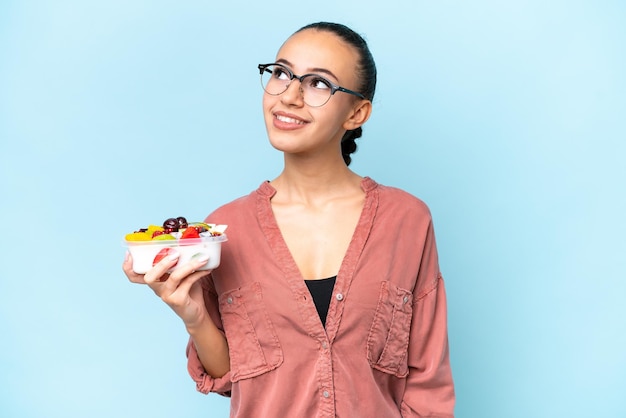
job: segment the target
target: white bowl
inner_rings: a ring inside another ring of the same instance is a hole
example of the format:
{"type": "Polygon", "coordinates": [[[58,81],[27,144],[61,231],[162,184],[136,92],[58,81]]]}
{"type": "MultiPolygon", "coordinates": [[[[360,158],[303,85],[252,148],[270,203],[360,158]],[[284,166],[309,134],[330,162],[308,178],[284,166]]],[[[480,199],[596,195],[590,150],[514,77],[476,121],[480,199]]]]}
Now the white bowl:
{"type": "Polygon", "coordinates": [[[177,264],[168,271],[170,272],[190,261],[195,256],[206,255],[209,257],[206,264],[195,270],[212,270],[219,266],[221,255],[221,243],[227,241],[227,236],[224,234],[214,236],[202,236],[199,238],[193,238],[169,240],[135,241],[124,241],[132,257],[133,265],[133,271],[138,274],[144,274],[152,268],[154,263],[155,257],[163,250],[167,248],[171,248],[180,254],[177,264]]]}

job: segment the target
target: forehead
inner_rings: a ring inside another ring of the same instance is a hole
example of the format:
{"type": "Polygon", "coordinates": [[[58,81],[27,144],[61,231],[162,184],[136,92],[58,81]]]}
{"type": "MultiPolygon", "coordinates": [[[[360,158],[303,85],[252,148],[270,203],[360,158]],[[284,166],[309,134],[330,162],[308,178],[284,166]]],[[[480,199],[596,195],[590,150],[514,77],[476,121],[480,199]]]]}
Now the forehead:
{"type": "Polygon", "coordinates": [[[299,75],[316,68],[321,68],[329,70],[341,81],[346,82],[353,81],[356,71],[356,64],[358,60],[358,55],[354,48],[333,33],[313,29],[309,29],[294,34],[284,43],[278,52],[276,58],[285,60],[292,64],[292,70],[299,75]]]}

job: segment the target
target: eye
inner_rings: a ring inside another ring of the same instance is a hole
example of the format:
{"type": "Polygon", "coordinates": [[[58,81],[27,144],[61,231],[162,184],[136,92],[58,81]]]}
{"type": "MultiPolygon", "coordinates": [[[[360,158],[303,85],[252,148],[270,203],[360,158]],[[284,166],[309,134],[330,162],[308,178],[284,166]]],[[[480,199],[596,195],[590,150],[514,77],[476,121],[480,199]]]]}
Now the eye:
{"type": "Polygon", "coordinates": [[[307,86],[312,88],[315,89],[322,90],[326,90],[331,89],[331,86],[329,81],[322,77],[312,75],[314,76],[309,76],[307,82],[307,86]]]}
{"type": "Polygon", "coordinates": [[[290,80],[290,76],[286,70],[280,67],[273,67],[272,72],[272,77],[281,80],[290,80]]]}

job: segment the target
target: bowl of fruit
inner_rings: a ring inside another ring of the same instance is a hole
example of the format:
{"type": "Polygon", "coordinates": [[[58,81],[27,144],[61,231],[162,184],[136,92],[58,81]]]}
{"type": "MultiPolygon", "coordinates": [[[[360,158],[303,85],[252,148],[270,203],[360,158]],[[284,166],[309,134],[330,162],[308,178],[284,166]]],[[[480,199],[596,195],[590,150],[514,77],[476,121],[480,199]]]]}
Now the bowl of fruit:
{"type": "Polygon", "coordinates": [[[211,270],[219,266],[221,255],[221,244],[228,240],[225,233],[226,225],[219,225],[200,222],[188,223],[185,217],[167,218],[162,225],[150,225],[145,228],[141,228],[125,236],[124,243],[127,247],[132,257],[134,273],[144,274],[160,261],[169,255],[175,253],[179,254],[178,262],[168,272],[174,271],[178,266],[203,256],[208,256],[208,262],[195,270],[211,270]]]}

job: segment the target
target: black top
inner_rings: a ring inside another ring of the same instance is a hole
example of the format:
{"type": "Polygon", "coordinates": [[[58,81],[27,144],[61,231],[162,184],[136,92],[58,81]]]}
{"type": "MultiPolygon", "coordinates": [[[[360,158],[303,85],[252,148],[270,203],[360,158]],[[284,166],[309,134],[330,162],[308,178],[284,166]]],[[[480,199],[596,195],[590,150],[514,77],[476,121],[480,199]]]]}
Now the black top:
{"type": "Polygon", "coordinates": [[[336,276],[318,280],[304,280],[310,292],[322,323],[325,326],[326,319],[336,279],[336,276]]]}

